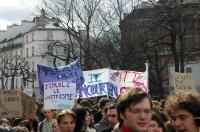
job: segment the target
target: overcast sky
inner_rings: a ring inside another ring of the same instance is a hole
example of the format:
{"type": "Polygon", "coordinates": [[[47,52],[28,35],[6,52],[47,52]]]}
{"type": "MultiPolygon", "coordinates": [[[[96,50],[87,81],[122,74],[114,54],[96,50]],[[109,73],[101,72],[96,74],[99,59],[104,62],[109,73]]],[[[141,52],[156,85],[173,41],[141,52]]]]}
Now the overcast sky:
{"type": "Polygon", "coordinates": [[[8,25],[12,25],[14,23],[18,23],[18,25],[21,21],[22,20],[26,19],[27,20],[32,20],[35,15],[38,15],[38,8],[39,4],[38,4],[40,0],[0,0],[0,28],[1,30],[5,30],[7,26],[8,25]]]}

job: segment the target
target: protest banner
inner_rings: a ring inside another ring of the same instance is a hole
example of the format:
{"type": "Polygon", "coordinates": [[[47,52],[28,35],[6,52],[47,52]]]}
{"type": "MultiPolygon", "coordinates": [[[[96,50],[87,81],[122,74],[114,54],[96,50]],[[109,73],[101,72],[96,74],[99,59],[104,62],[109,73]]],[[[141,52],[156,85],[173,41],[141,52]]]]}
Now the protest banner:
{"type": "Polygon", "coordinates": [[[44,95],[44,83],[48,82],[63,81],[74,83],[76,83],[76,89],[77,93],[80,93],[80,90],[84,81],[83,76],[81,65],[79,59],[68,65],[59,67],[50,67],[39,65],[38,66],[38,78],[40,90],[41,95],[44,95]]]}
{"type": "Polygon", "coordinates": [[[82,92],[81,97],[84,98],[94,97],[98,96],[107,95],[114,97],[117,97],[117,86],[110,82],[109,70],[111,69],[105,68],[103,69],[99,69],[87,71],[84,71],[83,74],[85,82],[84,83],[81,90],[82,92]]]}
{"type": "Polygon", "coordinates": [[[120,94],[124,92],[129,88],[127,87],[139,87],[143,88],[144,91],[149,92],[148,83],[148,65],[149,64],[145,63],[146,67],[146,71],[144,72],[133,71],[121,70],[110,70],[111,78],[113,84],[114,82],[116,86],[117,85],[118,90],[118,94],[120,94]]]}
{"type": "Polygon", "coordinates": [[[34,113],[35,103],[33,98],[29,96],[18,90],[1,90],[0,93],[0,117],[10,118],[15,117],[22,117],[22,116],[26,118],[30,118],[32,117],[34,113]]]}
{"type": "Polygon", "coordinates": [[[57,82],[52,82],[44,83],[44,108],[47,109],[68,109],[72,108],[75,102],[76,86],[76,84],[74,83],[70,83],[62,81],[55,81],[57,82]]]}
{"type": "Polygon", "coordinates": [[[91,97],[106,95],[111,96],[115,98],[121,93],[126,91],[128,87],[140,87],[144,89],[147,93],[149,91],[148,84],[148,64],[146,64],[146,71],[144,72],[131,71],[119,70],[114,70],[106,68],[102,69],[93,70],[89,71],[84,71],[83,73],[85,81],[83,86],[82,87],[81,92],[82,90],[82,98],[86,98],[91,97]]]}
{"type": "Polygon", "coordinates": [[[195,86],[195,84],[192,79],[192,73],[183,73],[173,72],[172,76],[173,80],[175,93],[184,92],[197,92],[197,90],[195,86]]]}

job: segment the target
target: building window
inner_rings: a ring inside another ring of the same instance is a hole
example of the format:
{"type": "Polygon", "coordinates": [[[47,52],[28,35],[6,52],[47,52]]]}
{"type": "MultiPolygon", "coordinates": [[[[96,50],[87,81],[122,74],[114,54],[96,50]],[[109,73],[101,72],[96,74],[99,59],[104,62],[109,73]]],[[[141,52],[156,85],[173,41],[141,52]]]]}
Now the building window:
{"type": "Polygon", "coordinates": [[[47,40],[53,40],[53,32],[51,31],[47,31],[47,40]]]}
{"type": "Polygon", "coordinates": [[[186,73],[192,73],[192,68],[190,67],[186,67],[186,73]]]}
{"type": "Polygon", "coordinates": [[[28,48],[26,48],[26,57],[28,58],[29,57],[28,48]]]}
{"type": "Polygon", "coordinates": [[[34,46],[32,46],[32,56],[34,56],[34,46]]]}
{"type": "Polygon", "coordinates": [[[195,29],[194,33],[195,31],[195,35],[194,38],[195,36],[194,42],[195,40],[194,44],[194,48],[199,49],[200,49],[200,35],[199,28],[200,24],[199,26],[199,21],[196,21],[195,24],[195,29]]]}
{"type": "Polygon", "coordinates": [[[34,41],[34,33],[32,33],[32,41],[34,41]]]}
{"type": "Polygon", "coordinates": [[[12,59],[12,52],[10,52],[10,56],[12,59]]]}
{"type": "Polygon", "coordinates": [[[35,64],[33,60],[32,62],[32,71],[34,71],[34,64],[35,64]]]}
{"type": "Polygon", "coordinates": [[[18,78],[16,78],[16,90],[18,87],[18,78]]]}
{"type": "Polygon", "coordinates": [[[24,78],[21,78],[21,88],[23,88],[24,90],[25,86],[23,86],[27,84],[23,84],[27,82],[22,79],[24,78]]]}
{"type": "Polygon", "coordinates": [[[20,52],[21,57],[23,57],[23,49],[21,49],[20,52]]]}
{"type": "Polygon", "coordinates": [[[15,53],[15,56],[19,55],[18,54],[17,50],[15,53]]]}
{"type": "Polygon", "coordinates": [[[53,67],[54,66],[53,61],[53,59],[48,59],[47,62],[47,66],[49,66],[53,67]]]}
{"type": "Polygon", "coordinates": [[[26,35],[26,43],[28,43],[28,35],[26,35]]]}

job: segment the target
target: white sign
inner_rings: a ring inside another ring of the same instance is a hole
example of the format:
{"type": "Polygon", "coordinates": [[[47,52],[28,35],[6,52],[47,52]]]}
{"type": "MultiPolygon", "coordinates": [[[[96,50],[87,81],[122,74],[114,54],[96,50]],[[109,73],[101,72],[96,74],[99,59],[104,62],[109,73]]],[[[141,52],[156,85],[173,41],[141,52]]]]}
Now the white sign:
{"type": "Polygon", "coordinates": [[[116,81],[118,88],[118,93],[120,94],[127,90],[128,87],[139,87],[143,88],[144,91],[149,92],[148,83],[148,64],[146,64],[146,71],[144,72],[132,71],[128,71],[122,70],[114,71],[113,77],[116,81]]]}
{"type": "Polygon", "coordinates": [[[109,74],[110,69],[106,68],[102,69],[100,69],[88,71],[84,71],[83,73],[84,79],[85,81],[83,86],[82,84],[82,90],[81,88],[82,93],[81,97],[84,98],[99,96],[105,95],[109,95],[113,97],[117,97],[117,86],[112,83],[110,79],[110,74],[109,74]]]}
{"type": "Polygon", "coordinates": [[[76,85],[75,83],[71,83],[60,81],[55,81],[57,82],[52,82],[44,83],[44,108],[47,109],[68,109],[73,107],[74,106],[75,98],[76,89],[76,85]]]}
{"type": "Polygon", "coordinates": [[[175,93],[184,92],[197,92],[197,90],[195,86],[195,84],[192,78],[192,73],[183,73],[173,72],[173,79],[175,91],[175,93]]]}
{"type": "Polygon", "coordinates": [[[118,95],[125,91],[130,87],[140,87],[144,89],[144,91],[148,92],[149,91],[148,84],[148,66],[146,63],[146,71],[144,72],[130,71],[116,70],[112,70],[107,68],[88,71],[84,71],[83,73],[84,79],[85,80],[84,85],[82,85],[81,93],[82,93],[81,97],[84,98],[93,97],[97,96],[108,95],[116,98],[118,95]]]}

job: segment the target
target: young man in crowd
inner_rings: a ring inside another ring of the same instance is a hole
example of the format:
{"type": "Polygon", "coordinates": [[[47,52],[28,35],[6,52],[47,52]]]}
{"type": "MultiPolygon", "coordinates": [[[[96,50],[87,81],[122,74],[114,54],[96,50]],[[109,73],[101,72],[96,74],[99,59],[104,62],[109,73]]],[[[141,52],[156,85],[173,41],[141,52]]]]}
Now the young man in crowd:
{"type": "Polygon", "coordinates": [[[173,124],[177,132],[199,132],[200,122],[200,94],[198,93],[179,93],[181,94],[176,94],[172,96],[168,97],[167,101],[166,99],[165,108],[166,112],[169,114],[173,122],[173,124]]]}
{"type": "Polygon", "coordinates": [[[97,132],[101,132],[101,131],[110,127],[107,117],[107,110],[105,108],[109,103],[109,99],[108,99],[104,97],[100,99],[99,103],[100,107],[100,111],[99,113],[94,115],[94,119],[96,119],[96,117],[100,116],[101,114],[102,118],[99,120],[100,119],[96,120],[94,121],[96,122],[97,120],[97,122],[94,126],[94,127],[97,132]]]}
{"type": "Polygon", "coordinates": [[[45,119],[38,124],[38,127],[37,132],[52,132],[52,127],[55,122],[57,122],[56,119],[53,119],[53,114],[52,110],[47,110],[43,109],[43,112],[45,119]]]}
{"type": "Polygon", "coordinates": [[[114,102],[113,104],[111,104],[106,107],[107,111],[107,118],[110,124],[112,129],[114,128],[114,127],[118,122],[117,110],[116,105],[114,102]]]}
{"type": "Polygon", "coordinates": [[[109,125],[110,126],[100,131],[101,132],[111,132],[116,124],[118,123],[118,119],[117,112],[116,104],[114,103],[110,103],[112,104],[107,105],[105,108],[107,119],[109,123],[108,123],[109,125]]]}
{"type": "Polygon", "coordinates": [[[117,100],[117,108],[119,124],[116,125],[113,131],[116,132],[147,132],[148,127],[151,120],[152,114],[152,103],[150,98],[148,94],[141,88],[137,87],[138,88],[128,88],[130,89],[126,92],[120,95],[118,99],[117,100]]]}

